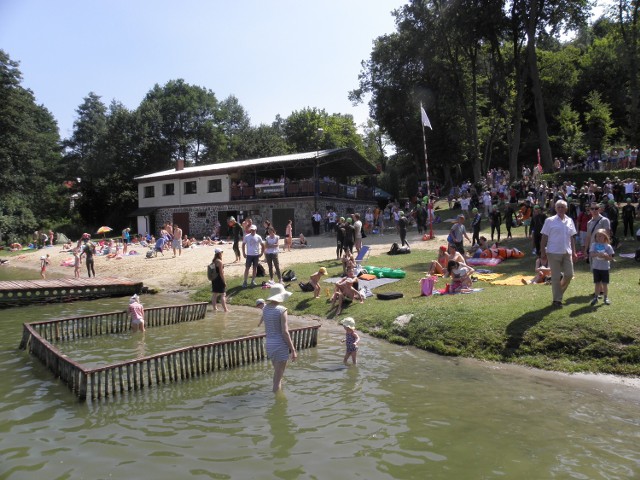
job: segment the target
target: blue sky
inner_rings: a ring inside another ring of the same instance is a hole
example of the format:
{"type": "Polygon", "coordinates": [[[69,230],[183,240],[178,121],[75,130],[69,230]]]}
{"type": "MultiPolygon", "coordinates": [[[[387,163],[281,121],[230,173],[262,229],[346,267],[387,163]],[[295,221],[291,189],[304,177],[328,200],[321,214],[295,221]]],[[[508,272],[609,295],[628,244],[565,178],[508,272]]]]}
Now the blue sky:
{"type": "Polygon", "coordinates": [[[347,97],[350,90],[357,88],[362,60],[368,60],[374,38],[395,31],[395,26],[391,11],[405,4],[403,0],[327,0],[323,1],[289,0],[184,0],[180,2],[161,0],[0,0],[0,46],[20,65],[24,86],[32,90],[38,101],[50,110],[58,122],[62,138],[70,136],[77,108],[90,91],[99,94],[107,106],[114,98],[133,110],[154,85],[180,78],[191,84],[211,89],[219,100],[234,94],[250,116],[253,125],[272,122],[278,114],[286,118],[291,112],[308,107],[324,108],[328,113],[352,114],[358,126],[368,118],[368,106],[353,107],[347,97]]]}

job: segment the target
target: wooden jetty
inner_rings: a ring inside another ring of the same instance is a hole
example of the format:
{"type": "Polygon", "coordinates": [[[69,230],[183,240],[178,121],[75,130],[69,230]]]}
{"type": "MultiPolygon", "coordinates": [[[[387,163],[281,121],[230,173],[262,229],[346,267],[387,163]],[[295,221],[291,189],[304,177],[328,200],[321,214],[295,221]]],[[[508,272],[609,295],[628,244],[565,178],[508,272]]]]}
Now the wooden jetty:
{"type": "Polygon", "coordinates": [[[10,307],[41,302],[60,302],[114,296],[131,295],[142,291],[143,283],[124,278],[112,277],[94,277],[90,278],[72,278],[33,280],[0,281],[0,307],[10,307]]]}
{"type": "MultiPolygon", "coordinates": [[[[264,334],[184,347],[150,356],[94,368],[85,367],[61,352],[53,343],[70,342],[78,338],[121,333],[129,330],[129,315],[127,311],[109,313],[28,323],[23,324],[23,335],[20,348],[26,349],[42,361],[51,372],[68,386],[80,400],[108,398],[130,391],[141,390],[165,383],[183,381],[214,372],[259,362],[267,360],[264,334]]],[[[208,302],[145,309],[145,328],[155,328],[204,318],[208,302]]],[[[319,325],[289,330],[296,350],[316,347],[319,325]]]]}

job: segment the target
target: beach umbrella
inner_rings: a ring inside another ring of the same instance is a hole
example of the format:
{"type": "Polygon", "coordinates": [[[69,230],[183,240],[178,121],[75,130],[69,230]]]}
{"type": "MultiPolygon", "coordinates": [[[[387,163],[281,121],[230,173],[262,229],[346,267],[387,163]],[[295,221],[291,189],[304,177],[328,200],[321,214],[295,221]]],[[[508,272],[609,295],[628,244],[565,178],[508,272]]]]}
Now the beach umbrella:
{"type": "Polygon", "coordinates": [[[98,234],[103,234],[103,239],[105,233],[113,231],[111,230],[113,229],[107,226],[101,226],[97,231],[98,234]]]}

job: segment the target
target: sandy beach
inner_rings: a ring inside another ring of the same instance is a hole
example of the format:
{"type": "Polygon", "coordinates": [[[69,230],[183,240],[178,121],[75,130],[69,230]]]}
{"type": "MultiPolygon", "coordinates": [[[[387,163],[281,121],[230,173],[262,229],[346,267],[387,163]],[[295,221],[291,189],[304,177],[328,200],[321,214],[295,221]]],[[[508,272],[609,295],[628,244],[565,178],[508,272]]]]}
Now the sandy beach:
{"type": "MultiPolygon", "coordinates": [[[[206,266],[210,263],[214,253],[214,246],[198,246],[182,250],[182,254],[174,258],[171,251],[165,251],[163,256],[146,259],[147,248],[136,246],[130,246],[129,250],[137,251],[137,255],[128,255],[119,258],[95,257],[96,276],[115,276],[142,281],[146,287],[161,291],[172,291],[189,290],[199,286],[205,281],[206,266]]],[[[327,234],[308,238],[310,247],[294,249],[284,253],[282,239],[279,257],[281,272],[293,264],[336,259],[336,243],[335,236],[327,234]]],[[[73,258],[72,254],[62,251],[60,244],[39,250],[29,251],[11,259],[7,267],[29,268],[39,270],[41,254],[50,254],[50,264],[47,271],[59,275],[73,277],[73,267],[64,266],[63,262],[73,258]]],[[[447,230],[434,230],[435,239],[424,241],[415,229],[410,230],[407,237],[413,251],[435,251],[441,245],[445,244],[449,225],[445,223],[438,226],[447,230]]],[[[374,256],[386,253],[393,242],[399,242],[399,237],[392,228],[383,235],[370,235],[365,238],[363,243],[371,248],[370,255],[374,256]]],[[[217,246],[224,250],[225,274],[230,277],[241,277],[244,272],[244,262],[232,263],[235,256],[232,249],[232,243],[217,246]]],[[[425,264],[435,256],[435,254],[424,254],[425,264]]],[[[88,276],[84,263],[81,268],[81,278],[88,276]]]]}

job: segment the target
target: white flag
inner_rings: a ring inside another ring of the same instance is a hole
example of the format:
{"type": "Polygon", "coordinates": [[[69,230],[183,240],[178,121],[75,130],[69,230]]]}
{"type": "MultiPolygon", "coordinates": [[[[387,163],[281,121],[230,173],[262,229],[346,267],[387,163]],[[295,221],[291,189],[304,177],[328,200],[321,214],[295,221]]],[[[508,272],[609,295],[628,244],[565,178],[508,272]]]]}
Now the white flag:
{"type": "Polygon", "coordinates": [[[422,122],[423,126],[428,127],[432,130],[432,127],[429,119],[426,112],[422,106],[421,107],[421,114],[422,122]]]}

